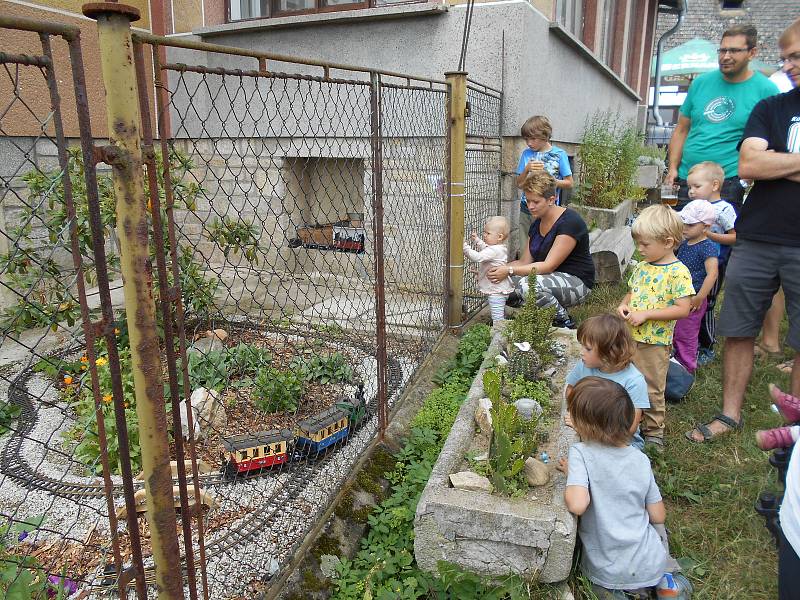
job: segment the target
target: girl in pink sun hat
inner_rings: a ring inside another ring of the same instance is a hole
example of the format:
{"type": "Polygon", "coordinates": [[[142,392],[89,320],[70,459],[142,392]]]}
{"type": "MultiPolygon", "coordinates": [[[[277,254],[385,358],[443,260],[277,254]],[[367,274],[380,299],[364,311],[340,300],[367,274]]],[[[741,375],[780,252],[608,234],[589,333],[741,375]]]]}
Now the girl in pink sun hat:
{"type": "Polygon", "coordinates": [[[716,210],[708,200],[698,199],[690,202],[679,212],[684,225],[684,238],[675,255],[690,271],[695,294],[690,300],[691,308],[690,314],[676,323],[673,341],[675,358],[692,374],[697,369],[698,337],[703,317],[707,308],[707,298],[717,279],[718,269],[719,246],[707,238],[706,234],[710,227],[716,220],[716,210]]]}

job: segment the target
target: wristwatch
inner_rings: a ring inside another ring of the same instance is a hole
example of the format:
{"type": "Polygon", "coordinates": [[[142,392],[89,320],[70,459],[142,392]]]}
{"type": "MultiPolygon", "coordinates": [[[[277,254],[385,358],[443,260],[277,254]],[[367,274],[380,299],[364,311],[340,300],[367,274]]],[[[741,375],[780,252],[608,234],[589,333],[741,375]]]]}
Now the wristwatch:
{"type": "Polygon", "coordinates": [[[508,276],[513,276],[514,272],[514,270],[512,266],[508,266],[508,276]]]}

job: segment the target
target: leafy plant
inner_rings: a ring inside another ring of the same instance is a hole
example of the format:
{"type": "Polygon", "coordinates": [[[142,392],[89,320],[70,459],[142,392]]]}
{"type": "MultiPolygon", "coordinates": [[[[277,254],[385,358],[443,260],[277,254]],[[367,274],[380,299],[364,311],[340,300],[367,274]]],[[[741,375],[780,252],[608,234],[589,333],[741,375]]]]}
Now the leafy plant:
{"type": "Polygon", "coordinates": [[[491,414],[493,426],[489,449],[489,477],[496,490],[508,494],[513,494],[527,489],[523,471],[525,461],[536,449],[537,440],[536,431],[537,419],[525,420],[520,416],[515,406],[505,401],[501,394],[502,381],[500,376],[492,371],[487,371],[483,376],[484,392],[492,402],[491,414]]]}
{"type": "MultiPolygon", "coordinates": [[[[32,327],[48,326],[56,330],[58,322],[65,321],[71,326],[79,319],[80,308],[74,292],[68,287],[72,277],[66,276],[72,267],[61,264],[55,259],[70,247],[69,235],[70,223],[64,196],[64,174],[60,168],[49,171],[33,170],[22,177],[28,187],[28,201],[23,208],[20,217],[21,225],[8,229],[13,243],[7,253],[0,256],[0,271],[7,275],[13,287],[19,294],[16,304],[6,308],[0,317],[0,329],[9,332],[19,332],[32,327]]],[[[67,175],[70,179],[76,216],[74,221],[84,276],[89,284],[97,280],[93,254],[93,239],[90,228],[89,209],[81,149],[76,147],[68,150],[67,175]]],[[[170,156],[173,193],[176,205],[194,210],[196,197],[202,189],[195,183],[184,181],[185,174],[194,166],[186,156],[174,151],[170,156]]],[[[103,239],[115,241],[116,205],[113,183],[110,175],[98,174],[99,207],[103,239]]],[[[159,188],[159,195],[164,198],[162,159],[160,152],[156,152],[159,188]]],[[[107,250],[107,262],[110,269],[118,268],[119,258],[114,249],[107,250]]],[[[162,207],[162,222],[166,224],[166,214],[162,207]]]]}
{"type": "Polygon", "coordinates": [[[228,363],[229,359],[224,350],[216,350],[206,353],[194,351],[188,353],[187,360],[190,384],[193,390],[202,387],[211,390],[221,391],[225,388],[228,381],[228,363]]]}
{"type": "MultiPolygon", "coordinates": [[[[481,363],[473,359],[468,362],[474,366],[471,372],[466,371],[467,361],[453,364],[443,386],[431,392],[425,400],[421,410],[413,421],[410,436],[400,452],[395,455],[397,461],[393,469],[385,475],[391,486],[391,495],[373,510],[368,519],[369,531],[361,541],[361,548],[352,560],[344,558],[338,567],[332,596],[333,600],[382,600],[456,597],[452,594],[474,583],[470,598],[504,598],[507,591],[494,591],[503,588],[503,584],[475,583],[466,575],[460,576],[457,568],[448,569],[442,578],[419,569],[414,560],[413,547],[414,541],[413,526],[417,504],[452,423],[466,395],[470,381],[481,363]]],[[[475,326],[464,334],[459,344],[459,354],[466,356],[483,355],[488,344],[488,326],[475,326]],[[482,348],[478,340],[484,340],[482,348]]]]}
{"type": "Polygon", "coordinates": [[[234,374],[246,376],[255,374],[260,370],[271,365],[272,357],[271,353],[266,349],[255,345],[244,343],[240,343],[235,346],[227,350],[230,369],[234,374]]]}
{"type": "MultiPolygon", "coordinates": [[[[80,379],[67,375],[64,379],[66,397],[73,400],[73,408],[76,412],[77,422],[69,434],[79,442],[75,451],[75,457],[98,473],[103,472],[100,460],[101,451],[94,397],[87,377],[80,379]]],[[[120,450],[113,401],[110,363],[106,356],[99,356],[96,361],[97,372],[101,397],[101,410],[105,427],[106,447],[111,471],[116,474],[121,473],[120,450]]],[[[139,425],[135,399],[130,348],[119,348],[119,358],[126,426],[128,433],[128,446],[132,468],[135,472],[141,469],[141,452],[139,440],[139,425]]]]}
{"type": "MultiPolygon", "coordinates": [[[[530,343],[532,349],[538,356],[543,366],[552,363],[554,357],[552,335],[552,321],[555,315],[555,308],[539,308],[535,301],[527,301],[519,310],[512,322],[506,329],[506,336],[510,344],[524,342],[530,343]]],[[[533,270],[528,276],[529,293],[534,295],[536,288],[536,274],[533,270]]]]}
{"type": "Polygon", "coordinates": [[[543,380],[531,381],[523,377],[515,377],[509,381],[510,393],[510,400],[512,403],[521,398],[528,398],[536,400],[546,413],[552,402],[552,398],[553,394],[547,382],[543,380]]]}
{"type": "Polygon", "coordinates": [[[17,419],[20,413],[20,407],[9,402],[2,402],[0,405],[0,436],[6,433],[10,428],[13,421],[17,419]]]}
{"type": "Polygon", "coordinates": [[[298,372],[292,369],[283,371],[270,367],[259,372],[253,382],[253,398],[257,407],[261,410],[268,413],[283,411],[294,411],[303,392],[303,378],[298,372]]]}
{"type": "Polygon", "coordinates": [[[63,600],[77,591],[77,584],[65,576],[48,576],[43,567],[37,559],[9,545],[9,540],[17,539],[21,542],[32,532],[40,527],[46,518],[43,515],[29,518],[25,521],[9,522],[0,526],[0,597],[10,600],[38,600],[45,597],[63,600]]]}
{"type": "Polygon", "coordinates": [[[353,377],[353,369],[349,364],[346,357],[339,352],[324,356],[317,355],[308,360],[296,359],[293,363],[294,367],[306,381],[317,381],[324,384],[332,382],[351,382],[353,377]]]}
{"type": "Polygon", "coordinates": [[[181,290],[184,308],[187,314],[202,320],[206,319],[215,307],[214,296],[220,282],[214,277],[205,277],[198,264],[194,261],[192,248],[183,246],[180,250],[178,257],[181,290]]]}
{"type": "Polygon", "coordinates": [[[256,261],[258,249],[258,229],[254,223],[250,223],[224,216],[221,221],[216,218],[206,229],[206,233],[209,239],[220,247],[227,258],[231,250],[235,254],[241,252],[251,264],[256,261]]]}
{"type": "Polygon", "coordinates": [[[470,379],[480,366],[483,360],[485,351],[491,339],[491,330],[486,324],[478,324],[468,329],[460,340],[457,353],[453,359],[447,363],[433,377],[433,382],[440,385],[454,377],[465,379],[470,379]]]}
{"type": "Polygon", "coordinates": [[[576,202],[588,206],[611,209],[627,198],[639,199],[643,197],[644,191],[636,185],[636,175],[639,157],[642,153],[644,136],[633,121],[621,121],[618,115],[610,111],[594,113],[586,122],[578,155],[580,166],[579,170],[576,202]]]}

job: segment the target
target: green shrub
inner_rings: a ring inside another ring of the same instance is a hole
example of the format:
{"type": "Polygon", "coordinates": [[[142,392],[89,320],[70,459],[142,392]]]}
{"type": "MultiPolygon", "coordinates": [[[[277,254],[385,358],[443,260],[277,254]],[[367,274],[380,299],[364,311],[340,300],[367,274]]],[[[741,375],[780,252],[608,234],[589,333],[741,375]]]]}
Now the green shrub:
{"type": "MultiPolygon", "coordinates": [[[[511,343],[528,342],[541,360],[542,365],[547,365],[553,362],[552,320],[555,316],[555,308],[540,308],[532,299],[536,289],[536,274],[533,270],[528,276],[528,282],[531,298],[520,308],[512,322],[506,329],[506,339],[511,343]]],[[[513,346],[511,352],[514,352],[513,346]]]]}
{"type": "Polygon", "coordinates": [[[484,324],[478,324],[469,328],[460,339],[456,356],[437,372],[432,381],[438,385],[453,378],[466,379],[470,380],[481,364],[487,347],[491,339],[491,328],[484,324]]]}
{"type": "Polygon", "coordinates": [[[645,192],[635,184],[639,157],[643,150],[644,135],[633,121],[621,121],[616,112],[596,112],[586,121],[580,147],[578,152],[579,168],[576,203],[602,208],[613,208],[626,199],[641,199],[645,192]]]}
{"type": "Polygon", "coordinates": [[[525,460],[536,450],[537,441],[536,428],[538,418],[527,421],[520,416],[515,406],[506,402],[501,395],[502,380],[500,375],[492,371],[487,371],[483,376],[484,392],[492,402],[491,414],[493,426],[489,449],[489,477],[495,490],[506,494],[515,495],[526,492],[528,486],[523,472],[525,460]]]}
{"type": "Polygon", "coordinates": [[[293,363],[294,368],[299,372],[306,381],[315,381],[325,384],[333,382],[351,382],[353,377],[353,369],[349,364],[346,357],[339,352],[335,352],[329,355],[316,355],[308,360],[296,359],[293,363]]]}
{"type": "Polygon", "coordinates": [[[267,413],[296,410],[300,398],[303,392],[303,377],[294,370],[283,371],[270,367],[259,372],[253,382],[253,399],[257,408],[267,413]]]}
{"type": "Polygon", "coordinates": [[[471,595],[459,596],[466,598],[506,598],[504,584],[489,584],[483,578],[463,576],[457,568],[446,568],[446,575],[441,578],[419,569],[414,560],[414,520],[417,504],[457,412],[463,402],[472,379],[477,371],[490,338],[490,329],[485,326],[475,326],[465,333],[458,346],[462,360],[452,362],[442,373],[449,373],[444,379],[442,387],[432,391],[426,398],[421,409],[412,422],[410,436],[401,451],[396,454],[394,468],[385,475],[391,486],[390,496],[374,509],[368,518],[369,531],[361,541],[361,548],[352,560],[344,558],[338,568],[331,598],[335,600],[443,598],[456,597],[451,594],[469,588],[471,595]]]}

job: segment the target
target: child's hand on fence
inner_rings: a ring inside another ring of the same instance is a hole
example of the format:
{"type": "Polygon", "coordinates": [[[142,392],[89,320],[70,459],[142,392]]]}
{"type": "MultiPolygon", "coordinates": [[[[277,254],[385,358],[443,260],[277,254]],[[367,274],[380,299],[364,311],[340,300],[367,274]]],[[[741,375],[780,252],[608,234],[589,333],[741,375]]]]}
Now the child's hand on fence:
{"type": "Polygon", "coordinates": [[[556,467],[557,469],[565,474],[568,474],[568,459],[565,457],[561,457],[558,462],[557,466],[556,467]]]}
{"type": "Polygon", "coordinates": [[[472,232],[470,235],[470,238],[473,242],[478,240],[478,235],[476,232],[472,232]]]}

